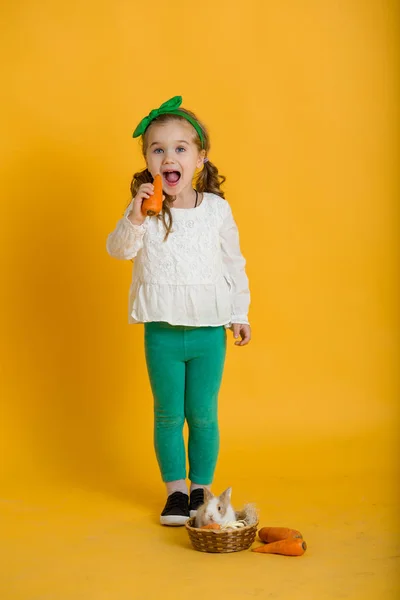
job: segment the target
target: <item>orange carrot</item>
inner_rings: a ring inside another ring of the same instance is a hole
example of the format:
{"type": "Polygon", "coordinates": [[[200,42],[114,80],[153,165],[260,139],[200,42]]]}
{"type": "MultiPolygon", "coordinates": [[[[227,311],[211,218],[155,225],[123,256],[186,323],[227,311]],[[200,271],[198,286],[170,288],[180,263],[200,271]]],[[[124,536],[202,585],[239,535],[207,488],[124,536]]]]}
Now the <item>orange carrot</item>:
{"type": "Polygon", "coordinates": [[[215,523],[209,523],[209,524],[202,526],[201,529],[216,530],[220,530],[221,528],[219,524],[215,523]]]}
{"type": "Polygon", "coordinates": [[[295,539],[291,538],[287,539],[265,544],[253,549],[254,552],[263,553],[271,553],[284,555],[289,556],[299,556],[303,555],[307,548],[306,542],[302,538],[295,539]]]}
{"type": "Polygon", "coordinates": [[[154,186],[154,191],[153,195],[143,201],[141,209],[144,216],[154,216],[159,214],[162,209],[163,199],[162,178],[160,174],[157,174],[154,178],[153,184],[154,186]]]}
{"type": "Polygon", "coordinates": [[[289,538],[293,539],[297,539],[302,538],[302,534],[298,531],[293,529],[281,527],[264,527],[258,531],[259,538],[262,542],[269,543],[284,540],[289,538]]]}

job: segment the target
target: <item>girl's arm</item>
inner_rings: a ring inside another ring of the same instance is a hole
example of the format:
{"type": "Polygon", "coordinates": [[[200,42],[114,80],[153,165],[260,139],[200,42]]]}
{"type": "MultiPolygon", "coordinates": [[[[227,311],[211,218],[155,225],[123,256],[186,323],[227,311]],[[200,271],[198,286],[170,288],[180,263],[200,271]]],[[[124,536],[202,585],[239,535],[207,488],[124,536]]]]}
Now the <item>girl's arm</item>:
{"type": "Polygon", "coordinates": [[[239,235],[238,229],[228,202],[225,202],[224,211],[224,218],[220,233],[223,258],[225,269],[225,276],[231,289],[232,307],[231,324],[249,324],[248,315],[250,300],[249,281],[245,269],[246,262],[240,250],[239,235]]]}
{"type": "Polygon", "coordinates": [[[143,246],[143,240],[147,225],[146,221],[141,225],[135,225],[129,220],[128,216],[132,209],[133,203],[133,199],[125,212],[123,217],[118,221],[115,230],[108,235],[106,245],[107,251],[113,258],[130,260],[134,258],[143,246]]]}

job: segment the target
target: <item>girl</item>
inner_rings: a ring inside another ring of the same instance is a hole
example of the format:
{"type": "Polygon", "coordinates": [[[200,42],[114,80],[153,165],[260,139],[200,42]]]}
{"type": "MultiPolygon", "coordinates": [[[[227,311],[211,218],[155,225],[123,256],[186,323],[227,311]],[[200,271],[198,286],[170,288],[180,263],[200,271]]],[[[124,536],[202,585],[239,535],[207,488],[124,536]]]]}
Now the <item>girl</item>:
{"type": "Polygon", "coordinates": [[[160,518],[161,525],[183,525],[204,501],[204,487],[210,488],[215,470],[219,448],[217,405],[226,352],[226,329],[232,329],[238,347],[249,343],[251,336],[248,314],[250,295],[244,260],[240,250],[238,231],[230,207],[221,190],[221,185],[225,180],[207,157],[211,145],[206,129],[193,113],[180,107],[183,98],[177,96],[152,111],[138,125],[132,137],[142,136],[142,149],[147,168],[135,174],[131,184],[132,199],[115,229],[107,238],[107,252],[117,259],[135,259],[129,297],[128,323],[145,323],[145,355],[154,401],[154,446],[162,478],[166,485],[168,497],[160,518]],[[153,179],[156,174],[162,174],[164,196],[162,213],[157,217],[144,217],[141,211],[142,202],[153,194],[153,179]],[[185,418],[189,429],[188,447],[190,490],[190,501],[186,482],[186,457],[183,436],[185,418]]]}

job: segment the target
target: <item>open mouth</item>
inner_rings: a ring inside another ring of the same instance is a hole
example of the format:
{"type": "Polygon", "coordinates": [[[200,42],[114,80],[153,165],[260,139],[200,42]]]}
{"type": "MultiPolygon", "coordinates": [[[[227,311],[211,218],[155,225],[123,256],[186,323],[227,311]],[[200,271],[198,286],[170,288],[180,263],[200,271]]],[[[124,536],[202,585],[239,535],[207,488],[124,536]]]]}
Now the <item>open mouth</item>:
{"type": "Polygon", "coordinates": [[[167,184],[171,187],[176,186],[180,180],[182,174],[178,171],[172,170],[170,171],[166,171],[163,173],[163,177],[167,184]]]}

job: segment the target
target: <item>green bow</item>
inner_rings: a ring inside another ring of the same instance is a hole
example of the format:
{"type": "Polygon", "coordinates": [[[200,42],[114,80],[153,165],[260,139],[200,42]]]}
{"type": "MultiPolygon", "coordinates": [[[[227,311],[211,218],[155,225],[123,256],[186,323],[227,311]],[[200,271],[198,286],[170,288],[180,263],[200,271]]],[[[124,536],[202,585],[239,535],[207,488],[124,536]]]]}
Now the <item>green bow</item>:
{"type": "Polygon", "coordinates": [[[189,121],[196,130],[202,143],[202,147],[204,148],[204,135],[198,122],[185,112],[179,109],[182,103],[182,96],[175,96],[161,105],[158,109],[152,110],[147,116],[142,119],[136,128],[132,136],[135,138],[143,135],[152,121],[162,114],[170,114],[182,116],[188,121],[189,121]]]}

